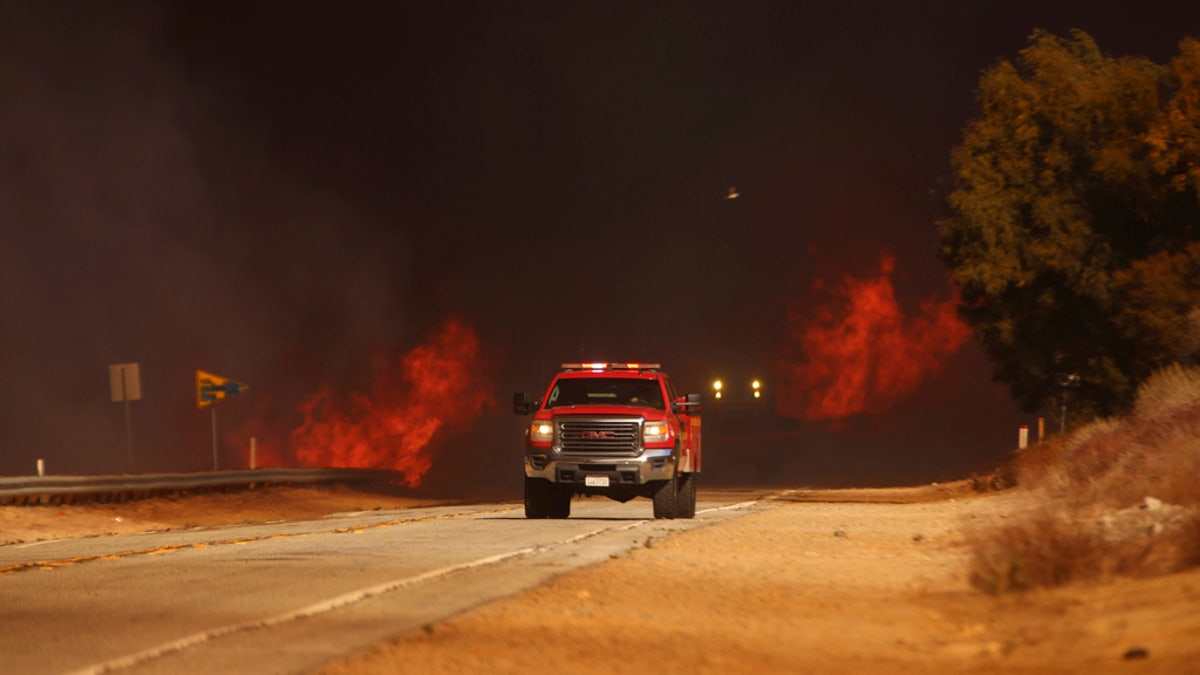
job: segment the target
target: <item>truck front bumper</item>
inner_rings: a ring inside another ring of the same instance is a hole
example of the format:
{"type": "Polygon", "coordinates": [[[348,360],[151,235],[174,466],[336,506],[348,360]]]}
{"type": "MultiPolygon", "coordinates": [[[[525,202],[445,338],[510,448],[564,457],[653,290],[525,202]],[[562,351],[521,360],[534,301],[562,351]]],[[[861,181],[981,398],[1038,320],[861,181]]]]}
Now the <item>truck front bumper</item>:
{"type": "Polygon", "coordinates": [[[610,487],[644,485],[650,482],[670,479],[675,473],[676,458],[671,448],[645,449],[638,457],[612,457],[557,454],[550,452],[527,452],[525,458],[525,476],[532,478],[543,478],[555,483],[575,484],[581,487],[593,486],[604,481],[600,480],[603,476],[608,479],[605,485],[610,487]]]}

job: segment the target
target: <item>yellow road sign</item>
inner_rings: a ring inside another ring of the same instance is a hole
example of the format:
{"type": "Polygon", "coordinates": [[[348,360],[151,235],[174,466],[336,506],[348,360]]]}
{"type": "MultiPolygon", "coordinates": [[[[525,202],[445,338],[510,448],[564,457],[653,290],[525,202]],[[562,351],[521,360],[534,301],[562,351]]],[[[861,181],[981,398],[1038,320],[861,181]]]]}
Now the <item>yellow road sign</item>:
{"type": "Polygon", "coordinates": [[[236,394],[248,389],[248,385],[202,370],[196,370],[196,393],[197,407],[202,408],[210,406],[216,401],[224,399],[228,394],[236,394]]]}

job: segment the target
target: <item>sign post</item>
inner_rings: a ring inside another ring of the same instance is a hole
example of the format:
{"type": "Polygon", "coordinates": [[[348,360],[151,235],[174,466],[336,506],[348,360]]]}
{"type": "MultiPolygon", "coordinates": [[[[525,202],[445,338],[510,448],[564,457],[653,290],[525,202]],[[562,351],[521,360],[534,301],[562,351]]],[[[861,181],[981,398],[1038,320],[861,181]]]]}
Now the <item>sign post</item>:
{"type": "Polygon", "coordinates": [[[218,454],[218,444],[217,440],[218,436],[218,431],[216,405],[210,407],[212,428],[212,459],[213,461],[212,470],[217,471],[219,467],[218,454]]]}
{"type": "Polygon", "coordinates": [[[205,371],[196,370],[196,386],[197,408],[209,407],[211,411],[212,429],[212,443],[213,471],[218,470],[219,465],[217,416],[215,402],[223,399],[229,394],[237,394],[248,389],[248,385],[205,371]]]}
{"type": "Polygon", "coordinates": [[[110,392],[112,402],[123,402],[126,427],[126,438],[128,470],[132,471],[134,466],[132,426],[130,401],[141,399],[140,367],[138,363],[126,363],[109,365],[110,377],[110,392]]]}

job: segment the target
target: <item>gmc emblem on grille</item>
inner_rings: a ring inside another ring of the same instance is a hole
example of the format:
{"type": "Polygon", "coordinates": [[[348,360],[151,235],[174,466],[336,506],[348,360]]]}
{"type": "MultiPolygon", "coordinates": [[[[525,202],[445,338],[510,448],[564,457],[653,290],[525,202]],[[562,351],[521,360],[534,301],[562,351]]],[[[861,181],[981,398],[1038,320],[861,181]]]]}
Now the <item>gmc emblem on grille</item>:
{"type": "Polygon", "coordinates": [[[605,440],[613,438],[610,432],[602,431],[582,431],[580,435],[581,440],[605,440]]]}

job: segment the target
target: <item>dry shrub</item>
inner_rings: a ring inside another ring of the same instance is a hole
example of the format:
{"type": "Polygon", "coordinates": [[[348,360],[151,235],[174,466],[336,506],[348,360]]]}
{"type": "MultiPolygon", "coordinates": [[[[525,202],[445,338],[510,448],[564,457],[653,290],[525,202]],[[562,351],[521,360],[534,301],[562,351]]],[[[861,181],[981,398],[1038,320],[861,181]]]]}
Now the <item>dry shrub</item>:
{"type": "Polygon", "coordinates": [[[972,558],[970,575],[972,585],[991,594],[1105,577],[1115,574],[1135,576],[1166,573],[1200,564],[1200,502],[1200,368],[1173,366],[1154,374],[1140,387],[1132,415],[1124,418],[1097,420],[1064,437],[1056,437],[1023,451],[1011,464],[1018,486],[1043,490],[1052,499],[1047,507],[1011,522],[971,533],[972,558]],[[1135,509],[1149,496],[1173,506],[1192,507],[1184,521],[1173,521],[1165,531],[1161,522],[1150,524],[1158,529],[1148,532],[1145,527],[1119,537],[1096,526],[1096,515],[1104,511],[1136,524],[1139,518],[1155,519],[1156,514],[1135,509]]]}
{"type": "Polygon", "coordinates": [[[1168,503],[1186,506],[1200,506],[1200,414],[1193,413],[1188,416],[1177,416],[1145,431],[1137,444],[1130,449],[1119,468],[1104,475],[1101,484],[1115,497],[1120,497],[1122,504],[1136,503],[1149,495],[1168,503]]]}
{"type": "Polygon", "coordinates": [[[1111,426],[1107,433],[1095,434],[1072,455],[1064,457],[1066,471],[1071,478],[1068,494],[1075,501],[1121,508],[1139,503],[1146,497],[1154,497],[1169,503],[1183,505],[1200,505],[1199,477],[1200,473],[1200,408],[1176,408],[1172,415],[1153,418],[1134,418],[1128,423],[1111,426]]]}
{"type": "Polygon", "coordinates": [[[1194,370],[1173,369],[1171,373],[1143,386],[1140,401],[1144,412],[1125,418],[1099,419],[1064,437],[1059,436],[1024,451],[1014,462],[1017,483],[1021,486],[1044,489],[1050,494],[1077,504],[1087,503],[1122,508],[1138,503],[1147,496],[1182,505],[1200,504],[1199,476],[1200,472],[1200,404],[1192,405],[1192,397],[1182,390],[1185,385],[1196,386],[1200,396],[1200,379],[1191,379],[1194,370]],[[1150,414],[1151,402],[1159,402],[1163,408],[1156,414],[1150,414]]]}
{"type": "Polygon", "coordinates": [[[1155,518],[1142,518],[1142,531],[1140,536],[1112,539],[1111,546],[1135,547],[1140,546],[1144,549],[1139,559],[1126,561],[1115,569],[1116,573],[1132,576],[1151,576],[1168,574],[1200,565],[1200,509],[1183,509],[1179,507],[1169,507],[1175,513],[1165,513],[1155,518]],[[1149,526],[1144,526],[1148,519],[1154,522],[1149,526]]]}
{"type": "Polygon", "coordinates": [[[1076,503],[1091,501],[1102,489],[1098,484],[1102,477],[1120,468],[1133,439],[1129,426],[1117,420],[1101,419],[1080,428],[1066,436],[1054,436],[1021,452],[1014,461],[1014,471],[1017,484],[1024,487],[1043,490],[1050,495],[1076,503]]]}
{"type": "Polygon", "coordinates": [[[982,473],[972,473],[967,479],[973,492],[980,493],[1005,490],[1014,487],[1016,483],[1015,471],[1012,463],[1006,463],[988,472],[982,473]]]}
{"type": "Polygon", "coordinates": [[[999,594],[1042,586],[1058,586],[1093,573],[1095,569],[1093,562],[1102,543],[1097,537],[1072,527],[1048,509],[1034,513],[1020,521],[973,532],[967,536],[972,555],[969,577],[972,586],[987,593],[999,594]]]}
{"type": "Polygon", "coordinates": [[[1043,486],[1052,471],[1061,466],[1061,456],[1064,450],[1064,444],[1061,436],[1053,436],[1048,439],[1033,445],[1019,452],[1012,462],[1012,466],[1016,484],[1020,486],[1043,486]]]}
{"type": "Polygon", "coordinates": [[[1078,486],[1083,486],[1112,470],[1120,464],[1134,439],[1134,433],[1130,426],[1120,420],[1112,419],[1099,419],[1079,429],[1067,439],[1062,458],[1062,464],[1078,486]]]}
{"type": "Polygon", "coordinates": [[[1140,385],[1137,392],[1133,413],[1134,417],[1148,420],[1163,416],[1170,416],[1182,410],[1194,409],[1200,406],[1200,367],[1173,364],[1155,372],[1140,385]]]}
{"type": "Polygon", "coordinates": [[[968,578],[974,588],[994,595],[1043,587],[1055,587],[1074,582],[1100,580],[1117,576],[1147,576],[1171,573],[1200,564],[1200,511],[1192,511],[1183,524],[1165,533],[1150,527],[1140,527],[1133,535],[1115,536],[1102,521],[1089,521],[1079,513],[1068,510],[1054,511],[1052,506],[1032,513],[1018,521],[968,532],[968,545],[972,553],[968,578]]]}

